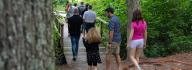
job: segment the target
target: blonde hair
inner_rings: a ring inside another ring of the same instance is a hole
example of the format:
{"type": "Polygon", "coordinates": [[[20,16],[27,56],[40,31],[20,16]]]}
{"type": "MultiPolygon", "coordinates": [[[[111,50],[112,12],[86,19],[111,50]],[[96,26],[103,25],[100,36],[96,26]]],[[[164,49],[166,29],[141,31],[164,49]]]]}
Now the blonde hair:
{"type": "Polygon", "coordinates": [[[88,33],[86,34],[86,38],[85,39],[89,44],[92,43],[101,43],[101,35],[100,34],[94,26],[93,28],[89,29],[88,33]]]}

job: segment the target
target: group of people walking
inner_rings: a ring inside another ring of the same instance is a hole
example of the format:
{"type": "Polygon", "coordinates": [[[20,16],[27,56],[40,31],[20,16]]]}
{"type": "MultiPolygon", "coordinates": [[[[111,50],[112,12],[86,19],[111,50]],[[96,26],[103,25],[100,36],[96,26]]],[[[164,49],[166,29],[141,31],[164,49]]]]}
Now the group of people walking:
{"type": "MultiPolygon", "coordinates": [[[[97,65],[98,63],[102,63],[99,52],[99,45],[102,41],[100,33],[97,30],[95,26],[96,20],[96,14],[92,9],[92,5],[86,4],[85,6],[83,2],[81,2],[81,3],[78,7],[77,4],[74,4],[74,7],[71,3],[67,3],[66,8],[67,16],[68,28],[69,32],[69,36],[71,39],[72,46],[73,58],[72,60],[75,61],[77,60],[78,50],[79,45],[79,41],[81,34],[83,37],[83,43],[86,49],[87,55],[88,70],[97,70],[97,65]]],[[[142,51],[146,46],[147,36],[147,24],[145,20],[142,17],[140,10],[139,11],[138,9],[134,11],[133,16],[130,32],[129,36],[127,40],[127,47],[130,48],[129,53],[130,51],[129,57],[135,66],[135,69],[137,70],[141,70],[141,68],[139,64],[139,58],[142,51]]],[[[122,70],[121,63],[121,59],[119,54],[120,52],[121,37],[121,33],[120,28],[121,30],[121,25],[120,21],[117,16],[115,16],[113,7],[112,9],[110,6],[109,8],[105,9],[106,16],[110,19],[108,26],[109,34],[108,46],[106,48],[106,70],[111,70],[111,59],[112,55],[115,57],[117,65],[119,70],[122,70]]]]}

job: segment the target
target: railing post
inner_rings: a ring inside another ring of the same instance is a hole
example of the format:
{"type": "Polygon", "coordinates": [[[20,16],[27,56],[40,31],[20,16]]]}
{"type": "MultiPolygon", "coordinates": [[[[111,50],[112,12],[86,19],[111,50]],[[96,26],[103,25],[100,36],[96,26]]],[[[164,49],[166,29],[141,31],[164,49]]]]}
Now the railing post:
{"type": "Polygon", "coordinates": [[[103,34],[103,24],[104,23],[100,22],[100,28],[101,38],[103,34]]]}
{"type": "Polygon", "coordinates": [[[61,40],[61,46],[64,47],[64,44],[63,37],[64,39],[63,34],[63,28],[64,24],[60,24],[61,27],[60,28],[61,40]]]}

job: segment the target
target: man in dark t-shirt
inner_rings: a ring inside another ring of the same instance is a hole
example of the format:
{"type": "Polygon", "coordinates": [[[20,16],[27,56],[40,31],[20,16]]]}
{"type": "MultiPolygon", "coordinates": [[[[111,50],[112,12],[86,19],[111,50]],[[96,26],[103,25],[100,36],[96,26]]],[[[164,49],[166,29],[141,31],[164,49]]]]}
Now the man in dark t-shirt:
{"type": "Polygon", "coordinates": [[[69,35],[71,39],[72,49],[73,57],[73,61],[76,61],[77,56],[78,52],[79,42],[81,32],[80,31],[81,25],[83,22],[83,20],[80,16],[78,12],[78,11],[77,7],[75,10],[74,8],[74,15],[73,16],[69,18],[68,23],[68,27],[69,35]]]}

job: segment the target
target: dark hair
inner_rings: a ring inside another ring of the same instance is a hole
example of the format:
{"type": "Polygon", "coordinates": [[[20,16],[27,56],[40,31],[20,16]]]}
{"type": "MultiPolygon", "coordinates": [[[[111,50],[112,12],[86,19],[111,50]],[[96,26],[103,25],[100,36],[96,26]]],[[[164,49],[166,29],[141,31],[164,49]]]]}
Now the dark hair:
{"type": "Polygon", "coordinates": [[[109,12],[113,14],[114,13],[114,9],[110,7],[104,10],[107,12],[109,12]]]}
{"type": "Polygon", "coordinates": [[[66,4],[67,6],[69,3],[69,1],[67,1],[66,4]]]}
{"type": "Polygon", "coordinates": [[[143,20],[142,15],[139,9],[135,10],[133,13],[133,17],[132,21],[136,21],[143,20]]]}
{"type": "Polygon", "coordinates": [[[74,6],[77,6],[77,3],[74,3],[74,6]]]}
{"type": "Polygon", "coordinates": [[[90,5],[89,4],[88,9],[92,9],[92,5],[90,5]]]}
{"type": "Polygon", "coordinates": [[[86,3],[86,7],[90,6],[88,5],[90,4],[86,3]]]}
{"type": "Polygon", "coordinates": [[[83,2],[79,3],[82,5],[85,3],[83,2]]]}

